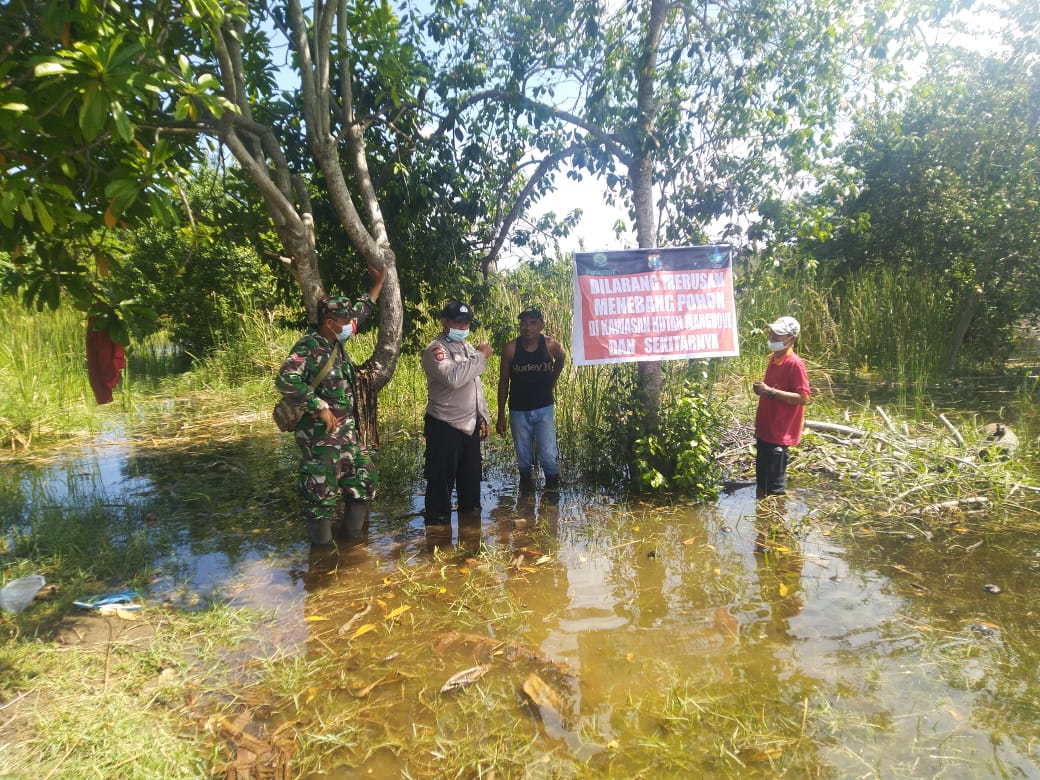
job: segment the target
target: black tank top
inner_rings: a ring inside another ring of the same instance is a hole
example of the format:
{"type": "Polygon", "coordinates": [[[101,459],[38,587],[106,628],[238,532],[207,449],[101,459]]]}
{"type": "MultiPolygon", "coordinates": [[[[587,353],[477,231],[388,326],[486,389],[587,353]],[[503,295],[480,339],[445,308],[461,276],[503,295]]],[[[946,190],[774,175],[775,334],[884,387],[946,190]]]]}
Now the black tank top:
{"type": "Polygon", "coordinates": [[[509,405],[510,410],[528,411],[553,405],[553,360],[549,352],[544,335],[540,335],[538,344],[534,351],[529,352],[523,349],[521,339],[516,340],[510,376],[509,405]]]}

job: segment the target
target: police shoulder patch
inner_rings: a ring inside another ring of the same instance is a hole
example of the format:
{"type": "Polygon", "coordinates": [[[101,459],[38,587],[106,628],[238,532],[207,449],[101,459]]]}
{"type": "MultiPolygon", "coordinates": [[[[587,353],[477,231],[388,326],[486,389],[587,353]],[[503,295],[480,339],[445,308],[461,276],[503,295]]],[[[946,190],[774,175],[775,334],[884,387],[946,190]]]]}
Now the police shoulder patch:
{"type": "Polygon", "coordinates": [[[447,355],[446,351],[443,347],[438,345],[434,351],[434,356],[437,361],[442,361],[446,359],[447,355]]]}

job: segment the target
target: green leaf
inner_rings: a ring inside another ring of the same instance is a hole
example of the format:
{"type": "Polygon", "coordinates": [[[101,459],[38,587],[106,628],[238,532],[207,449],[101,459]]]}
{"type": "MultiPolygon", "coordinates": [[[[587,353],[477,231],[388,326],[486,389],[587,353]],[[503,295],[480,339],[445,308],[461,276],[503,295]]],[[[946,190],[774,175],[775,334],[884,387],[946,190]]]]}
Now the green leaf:
{"type": "Polygon", "coordinates": [[[46,233],[53,233],[54,227],[54,221],[42,200],[35,194],[32,197],[36,212],[38,218],[42,227],[46,233]]]}
{"type": "Polygon", "coordinates": [[[134,130],[127,115],[118,101],[114,101],[111,107],[113,120],[120,138],[128,143],[132,142],[134,137],[134,130]]]}
{"type": "Polygon", "coordinates": [[[36,65],[33,72],[35,77],[42,77],[67,74],[71,72],[63,63],[52,61],[47,61],[36,65]]]}
{"type": "Polygon", "coordinates": [[[176,101],[174,112],[174,118],[178,121],[183,121],[188,117],[191,106],[191,98],[187,96],[182,96],[176,101]]]}
{"type": "Polygon", "coordinates": [[[84,93],[82,105],[79,114],[79,124],[85,138],[89,141],[94,140],[104,129],[109,110],[107,97],[99,89],[97,83],[91,83],[84,93]]]}

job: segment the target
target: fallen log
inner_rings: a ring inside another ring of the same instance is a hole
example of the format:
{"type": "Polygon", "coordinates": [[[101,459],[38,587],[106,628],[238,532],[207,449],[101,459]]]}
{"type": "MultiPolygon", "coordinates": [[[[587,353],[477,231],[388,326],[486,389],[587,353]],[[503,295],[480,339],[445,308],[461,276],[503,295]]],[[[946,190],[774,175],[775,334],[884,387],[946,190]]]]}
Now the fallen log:
{"type": "Polygon", "coordinates": [[[832,423],[810,420],[804,421],[804,427],[811,430],[818,431],[843,434],[855,438],[861,438],[867,435],[865,432],[859,429],[848,426],[832,423]]]}
{"type": "Polygon", "coordinates": [[[979,451],[978,456],[984,460],[992,458],[1008,459],[1014,455],[1019,446],[1019,439],[1012,429],[1000,423],[991,423],[984,426],[983,448],[979,451]]]}

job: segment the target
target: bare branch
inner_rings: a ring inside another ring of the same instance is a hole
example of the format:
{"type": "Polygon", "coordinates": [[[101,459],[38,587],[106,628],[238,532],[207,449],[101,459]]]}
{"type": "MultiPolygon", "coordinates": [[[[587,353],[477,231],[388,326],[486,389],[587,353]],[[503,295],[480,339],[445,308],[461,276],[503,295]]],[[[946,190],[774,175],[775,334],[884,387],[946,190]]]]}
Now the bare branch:
{"type": "Polygon", "coordinates": [[[251,180],[256,184],[269,208],[272,218],[279,227],[298,222],[300,217],[292,203],[270,177],[268,167],[252,155],[234,130],[230,126],[227,132],[222,133],[221,139],[230,150],[251,180]]]}
{"type": "Polygon", "coordinates": [[[481,260],[481,270],[486,275],[490,266],[497,258],[512,227],[523,212],[528,200],[541,179],[551,171],[563,160],[571,156],[584,145],[574,144],[543,159],[536,170],[527,181],[498,230],[496,238],[490,250],[481,260]]]}
{"type": "Polygon", "coordinates": [[[487,90],[472,94],[451,109],[433,132],[425,136],[425,140],[432,140],[444,134],[455,125],[460,115],[468,108],[479,103],[496,101],[505,104],[545,113],[583,130],[626,165],[631,163],[632,156],[631,152],[619,136],[607,132],[582,117],[565,110],[533,100],[524,95],[504,90],[487,90]]]}
{"type": "Polygon", "coordinates": [[[289,40],[298,60],[302,94],[304,105],[304,112],[307,117],[306,130],[308,135],[328,136],[329,132],[327,114],[321,114],[319,110],[318,86],[315,75],[316,69],[311,54],[310,44],[307,34],[307,23],[299,0],[288,0],[287,5],[288,15],[287,19],[292,33],[289,40]]]}

